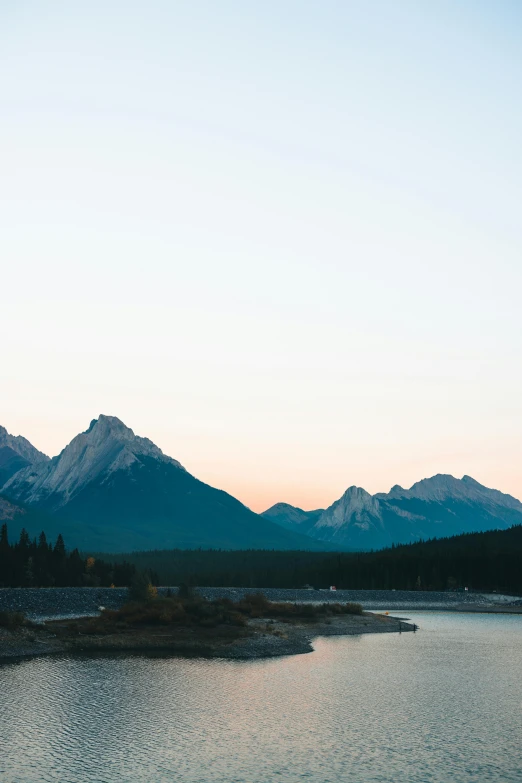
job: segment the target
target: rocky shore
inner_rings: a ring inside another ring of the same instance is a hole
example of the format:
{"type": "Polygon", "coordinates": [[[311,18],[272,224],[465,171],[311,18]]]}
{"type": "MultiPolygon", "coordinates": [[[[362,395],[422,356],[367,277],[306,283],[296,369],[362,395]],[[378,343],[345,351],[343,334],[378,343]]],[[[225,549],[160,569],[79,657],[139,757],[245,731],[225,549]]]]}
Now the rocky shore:
{"type": "Polygon", "coordinates": [[[222,650],[220,657],[240,659],[260,658],[313,652],[313,640],[318,637],[383,633],[413,632],[417,628],[414,624],[395,618],[379,614],[366,612],[359,616],[353,616],[333,618],[327,622],[319,622],[312,625],[304,624],[289,626],[275,622],[268,633],[264,623],[259,623],[259,627],[254,635],[237,641],[227,650],[222,650]]]}
{"type": "MultiPolygon", "coordinates": [[[[101,608],[119,610],[126,601],[128,593],[126,588],[0,588],[0,612],[23,612],[32,622],[16,630],[0,629],[0,659],[58,653],[136,651],[154,651],[172,654],[245,659],[295,654],[313,651],[312,640],[319,636],[346,635],[411,631],[414,627],[403,620],[366,611],[361,615],[345,615],[305,622],[284,623],[276,619],[250,619],[246,629],[216,633],[199,629],[170,630],[160,629],[135,629],[131,632],[100,635],[76,633],[71,624],[71,619],[99,615],[101,608]]],[[[356,601],[366,609],[377,609],[395,612],[422,609],[453,611],[522,613],[522,599],[495,594],[388,591],[342,591],[266,589],[262,592],[270,601],[321,604],[356,601]]],[[[212,601],[221,597],[236,601],[260,591],[246,588],[198,588],[196,592],[203,598],[212,601]]],[[[159,596],[164,595],[168,588],[158,588],[159,596]]],[[[178,588],[169,588],[175,596],[178,588]]]]}
{"type": "Polygon", "coordinates": [[[353,635],[372,633],[410,632],[416,629],[413,624],[384,615],[365,612],[361,615],[345,615],[318,619],[313,622],[284,622],[277,619],[258,618],[250,620],[244,629],[224,628],[215,629],[152,627],[140,628],[107,634],[81,634],[73,621],[63,620],[34,623],[14,630],[0,629],[0,660],[54,654],[94,654],[127,652],[238,659],[251,659],[300,654],[313,651],[313,639],[320,636],[353,635]]]}
{"type": "MultiPolygon", "coordinates": [[[[521,597],[465,592],[448,592],[372,590],[344,590],[332,591],[299,589],[295,590],[267,588],[261,591],[272,601],[313,602],[358,602],[367,610],[397,611],[420,610],[471,610],[480,611],[522,606],[521,597]]],[[[100,606],[117,610],[126,600],[127,592],[126,588],[104,588],[84,587],[80,588],[0,588],[0,611],[21,611],[34,620],[91,615],[97,614],[100,606]]],[[[225,597],[235,600],[260,591],[256,588],[231,588],[203,587],[196,589],[198,593],[209,600],[225,597]]],[[[159,595],[165,594],[168,588],[158,588],[159,595]]],[[[176,593],[177,587],[171,587],[172,592],[176,593]]]]}

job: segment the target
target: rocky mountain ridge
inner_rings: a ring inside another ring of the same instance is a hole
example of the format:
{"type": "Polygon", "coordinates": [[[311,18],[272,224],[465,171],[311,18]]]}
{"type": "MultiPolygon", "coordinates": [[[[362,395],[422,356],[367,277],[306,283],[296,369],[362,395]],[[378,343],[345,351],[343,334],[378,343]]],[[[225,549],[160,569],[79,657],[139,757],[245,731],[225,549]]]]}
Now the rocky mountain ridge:
{"type": "Polygon", "coordinates": [[[27,439],[20,435],[16,436],[10,435],[3,426],[0,426],[0,448],[5,447],[11,448],[15,452],[30,463],[34,464],[49,461],[49,457],[34,447],[27,439]]]}
{"type": "MultiPolygon", "coordinates": [[[[5,501],[29,509],[28,516],[10,511],[10,531],[36,519],[45,518],[45,531],[53,537],[62,532],[69,546],[88,551],[122,551],[181,548],[270,549],[325,549],[324,545],[257,515],[226,492],[211,487],[193,476],[176,460],[166,455],[150,440],[138,436],[115,416],[100,415],[53,460],[26,465],[9,477],[0,489],[5,501]]],[[[41,528],[29,531],[31,535],[38,535],[41,528]]]]}
{"type": "Polygon", "coordinates": [[[58,508],[66,503],[93,480],[100,476],[106,481],[113,472],[126,469],[144,457],[150,457],[158,461],[170,464],[180,470],[184,470],[180,463],[164,454],[160,449],[148,439],[137,436],[116,417],[101,414],[98,419],[94,419],[87,430],[77,435],[61,453],[43,465],[39,463],[29,466],[15,474],[4,486],[2,491],[28,504],[39,503],[52,496],[53,502],[47,506],[58,508]]]}
{"type": "Polygon", "coordinates": [[[11,435],[4,427],[0,426],[0,487],[13,475],[23,468],[33,464],[41,464],[49,460],[49,457],[38,450],[24,437],[11,435]]]}
{"type": "MultiPolygon", "coordinates": [[[[484,486],[466,474],[461,480],[445,474],[438,474],[433,477],[421,480],[408,489],[395,485],[389,492],[372,495],[361,488],[352,486],[336,501],[306,527],[307,535],[346,549],[375,549],[400,543],[409,543],[416,540],[507,527],[522,522],[522,503],[514,497],[484,486]]],[[[284,524],[294,530],[297,510],[301,527],[308,512],[281,503],[263,513],[274,519],[273,509],[279,507],[279,520],[285,514],[284,524]]]]}
{"type": "Polygon", "coordinates": [[[101,415],[51,460],[20,436],[12,436],[0,426],[0,519],[10,520],[10,526],[33,525],[32,535],[39,534],[43,520],[48,534],[66,533],[69,545],[91,550],[120,551],[157,548],[194,548],[198,547],[300,549],[376,549],[399,543],[507,527],[522,522],[522,502],[511,496],[484,486],[466,474],[461,480],[442,473],[415,483],[408,490],[396,484],[388,493],[371,494],[353,485],[327,509],[305,510],[280,502],[259,516],[228,494],[204,484],[148,439],[138,436],[117,417],[101,415]]]}

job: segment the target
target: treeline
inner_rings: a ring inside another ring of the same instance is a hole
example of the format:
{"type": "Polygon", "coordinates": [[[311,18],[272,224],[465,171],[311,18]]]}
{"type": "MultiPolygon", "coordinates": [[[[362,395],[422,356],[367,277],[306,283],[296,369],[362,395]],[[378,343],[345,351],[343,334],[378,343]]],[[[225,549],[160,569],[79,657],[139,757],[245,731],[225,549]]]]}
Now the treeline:
{"type": "Polygon", "coordinates": [[[129,586],[139,573],[154,585],[224,586],[262,588],[300,588],[308,585],[322,589],[334,585],[340,589],[454,590],[467,589],[522,594],[522,524],[506,530],[469,534],[394,547],[376,552],[348,553],[295,552],[258,550],[238,551],[206,550],[177,550],[138,552],[124,555],[103,555],[83,556],[75,549],[68,553],[61,535],[54,543],[48,542],[44,533],[32,541],[24,529],[18,541],[10,544],[6,523],[0,528],[0,587],[101,586],[129,586]]]}
{"type": "Polygon", "coordinates": [[[92,557],[82,557],[77,549],[67,552],[62,535],[58,535],[55,543],[48,542],[45,533],[41,533],[38,539],[31,539],[26,531],[22,529],[18,541],[10,544],[7,524],[3,524],[0,530],[0,587],[47,587],[86,586],[128,586],[136,573],[135,566],[125,562],[112,563],[92,557]]]}
{"type": "Polygon", "coordinates": [[[464,588],[522,594],[522,524],[506,530],[483,532],[396,546],[382,551],[359,553],[332,553],[273,551],[170,550],[141,552],[109,557],[131,563],[139,570],[151,573],[154,584],[173,585],[183,583],[202,586],[214,586],[299,588],[308,585],[322,588],[333,585],[341,589],[459,590],[464,588]]]}

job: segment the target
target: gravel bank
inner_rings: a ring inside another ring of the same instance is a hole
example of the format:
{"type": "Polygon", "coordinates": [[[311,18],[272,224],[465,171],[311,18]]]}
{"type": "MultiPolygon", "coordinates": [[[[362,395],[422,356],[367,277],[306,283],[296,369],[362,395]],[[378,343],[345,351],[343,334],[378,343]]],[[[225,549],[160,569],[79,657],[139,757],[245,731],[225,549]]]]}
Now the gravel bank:
{"type": "MultiPolygon", "coordinates": [[[[272,601],[324,602],[340,602],[353,601],[359,603],[367,610],[397,611],[418,610],[477,610],[522,606],[522,598],[497,594],[484,594],[465,592],[446,593],[442,592],[361,590],[357,591],[340,590],[333,592],[327,591],[275,589],[269,588],[261,591],[272,601]]],[[[0,589],[0,611],[22,611],[31,619],[38,620],[54,618],[63,618],[97,614],[100,606],[117,609],[126,601],[126,588],[6,588],[0,589]]],[[[197,588],[205,598],[227,597],[236,600],[247,594],[259,592],[259,589],[237,588],[197,588]]],[[[160,593],[166,592],[167,588],[159,588],[160,593]]],[[[172,587],[174,593],[178,588],[172,587]]]]}
{"type": "Polygon", "coordinates": [[[78,624],[63,620],[35,624],[10,631],[0,628],[0,660],[55,654],[82,654],[147,653],[188,657],[223,658],[243,660],[300,654],[313,652],[313,640],[319,636],[350,635],[415,631],[415,626],[399,619],[371,613],[360,615],[346,615],[319,618],[316,622],[288,622],[267,618],[249,620],[247,628],[236,629],[228,627],[224,634],[223,627],[213,630],[207,628],[142,626],[129,629],[111,631],[107,634],[79,632],[78,624]]]}
{"type": "Polygon", "coordinates": [[[322,621],[309,624],[290,625],[272,621],[269,633],[263,633],[264,627],[268,627],[265,620],[251,621],[249,625],[257,627],[258,632],[255,636],[238,641],[227,650],[221,650],[218,656],[234,659],[251,659],[300,654],[313,651],[313,639],[325,636],[340,636],[381,633],[414,632],[418,626],[398,619],[375,614],[364,614],[360,616],[343,616],[331,618],[326,622],[322,621]]]}

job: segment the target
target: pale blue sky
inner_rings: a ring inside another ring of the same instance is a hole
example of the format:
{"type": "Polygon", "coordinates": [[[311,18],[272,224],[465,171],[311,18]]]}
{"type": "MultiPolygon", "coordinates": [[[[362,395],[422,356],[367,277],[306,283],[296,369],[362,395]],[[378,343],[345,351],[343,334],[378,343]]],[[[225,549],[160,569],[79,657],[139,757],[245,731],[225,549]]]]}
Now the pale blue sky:
{"type": "Polygon", "coordinates": [[[522,497],[522,371],[521,367],[522,205],[522,5],[514,2],[147,2],[0,2],[0,217],[2,361],[0,367],[0,423],[53,455],[101,412],[119,416],[139,434],[147,435],[201,478],[230,491],[258,511],[281,499],[307,507],[329,504],[353,483],[377,492],[439,472],[468,473],[483,482],[522,497]]]}

